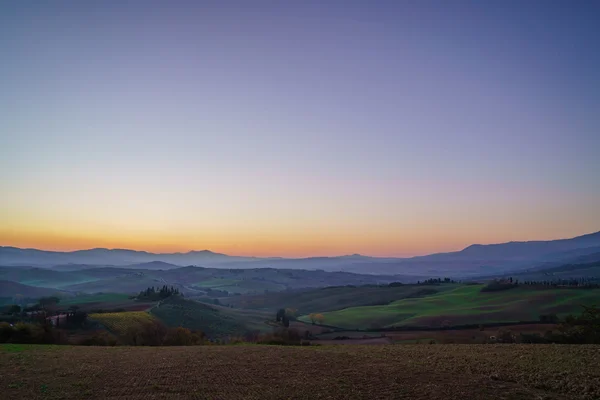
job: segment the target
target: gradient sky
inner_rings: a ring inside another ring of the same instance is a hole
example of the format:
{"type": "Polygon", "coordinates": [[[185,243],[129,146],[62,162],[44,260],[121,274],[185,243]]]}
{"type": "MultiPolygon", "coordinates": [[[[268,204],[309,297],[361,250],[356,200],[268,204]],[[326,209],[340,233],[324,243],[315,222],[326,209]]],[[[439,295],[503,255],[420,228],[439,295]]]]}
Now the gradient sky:
{"type": "Polygon", "coordinates": [[[231,254],[299,256],[356,253],[384,256],[412,255],[459,249],[469,244],[568,237],[600,230],[600,1],[223,1],[8,1],[0,2],[0,245],[63,250],[97,247],[176,251],[206,248],[231,254]]]}

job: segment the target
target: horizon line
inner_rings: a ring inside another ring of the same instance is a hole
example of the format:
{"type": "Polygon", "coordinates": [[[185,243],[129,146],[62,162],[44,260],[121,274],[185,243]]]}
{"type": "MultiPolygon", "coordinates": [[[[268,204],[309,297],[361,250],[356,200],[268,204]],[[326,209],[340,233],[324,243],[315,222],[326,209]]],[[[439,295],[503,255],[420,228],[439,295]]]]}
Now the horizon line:
{"type": "Polygon", "coordinates": [[[373,256],[364,254],[356,253],[336,255],[320,256],[287,257],[283,256],[263,256],[241,255],[233,255],[225,253],[217,252],[208,249],[198,250],[191,250],[184,252],[180,251],[176,252],[154,252],[146,250],[139,250],[128,248],[114,248],[100,247],[84,248],[65,251],[50,249],[27,247],[22,247],[6,245],[0,245],[0,248],[10,248],[22,250],[33,250],[57,253],[71,253],[96,250],[119,251],[128,251],[158,255],[174,255],[178,254],[183,255],[193,253],[202,253],[202,252],[231,257],[265,259],[294,259],[317,258],[329,258],[350,257],[385,258],[411,258],[423,256],[456,252],[462,251],[472,246],[478,246],[497,245],[515,243],[550,242],[561,240],[568,240],[596,234],[600,234],[600,230],[592,232],[586,233],[572,237],[543,240],[510,241],[498,243],[472,243],[460,249],[451,251],[427,253],[410,256],[373,256]]]}

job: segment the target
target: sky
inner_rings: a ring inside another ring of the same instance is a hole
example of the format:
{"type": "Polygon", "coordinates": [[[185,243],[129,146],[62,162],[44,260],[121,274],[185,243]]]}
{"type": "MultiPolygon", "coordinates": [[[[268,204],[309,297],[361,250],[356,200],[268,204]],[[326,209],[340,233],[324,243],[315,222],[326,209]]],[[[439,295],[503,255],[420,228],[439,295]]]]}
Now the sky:
{"type": "Polygon", "coordinates": [[[59,1],[0,1],[0,245],[60,250],[106,247],[166,252],[208,249],[238,255],[301,257],[358,253],[376,256],[406,256],[458,250],[470,244],[571,237],[600,230],[600,3],[596,1],[271,1],[59,1]]]}

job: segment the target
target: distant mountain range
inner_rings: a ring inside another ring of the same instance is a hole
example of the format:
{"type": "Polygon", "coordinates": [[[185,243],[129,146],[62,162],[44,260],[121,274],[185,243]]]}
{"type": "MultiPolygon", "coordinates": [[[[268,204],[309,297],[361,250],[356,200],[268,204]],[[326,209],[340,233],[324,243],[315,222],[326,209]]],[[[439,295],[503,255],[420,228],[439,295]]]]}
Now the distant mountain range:
{"type": "Polygon", "coordinates": [[[476,276],[528,269],[540,265],[553,266],[584,259],[588,262],[600,261],[600,232],[567,239],[544,241],[513,242],[487,245],[474,244],[460,251],[408,258],[379,258],[356,255],[333,257],[315,257],[294,259],[246,257],[231,256],[206,250],[183,253],[154,253],[122,249],[107,249],[101,248],[68,252],[59,252],[9,247],[0,247],[0,265],[9,266],[34,266],[67,270],[72,268],[83,269],[95,266],[125,266],[133,268],[159,270],[191,265],[220,268],[266,268],[322,270],[375,274],[397,274],[427,276],[476,276]]]}

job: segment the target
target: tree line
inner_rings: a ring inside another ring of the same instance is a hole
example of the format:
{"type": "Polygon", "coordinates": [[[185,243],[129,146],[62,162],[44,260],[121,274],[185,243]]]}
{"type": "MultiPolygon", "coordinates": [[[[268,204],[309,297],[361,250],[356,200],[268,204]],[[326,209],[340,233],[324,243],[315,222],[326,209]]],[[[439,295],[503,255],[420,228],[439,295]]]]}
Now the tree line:
{"type": "Polygon", "coordinates": [[[163,285],[160,289],[153,286],[141,291],[137,296],[137,300],[144,300],[157,301],[165,299],[171,296],[182,296],[178,288],[174,288],[173,286],[168,287],[167,285],[163,285]]]}
{"type": "Polygon", "coordinates": [[[481,289],[482,292],[488,292],[506,290],[518,287],[539,288],[570,288],[593,289],[600,288],[600,284],[597,283],[591,278],[544,280],[537,281],[535,280],[529,280],[521,281],[518,279],[513,279],[513,277],[501,279],[495,279],[487,283],[488,284],[481,289]]]}

